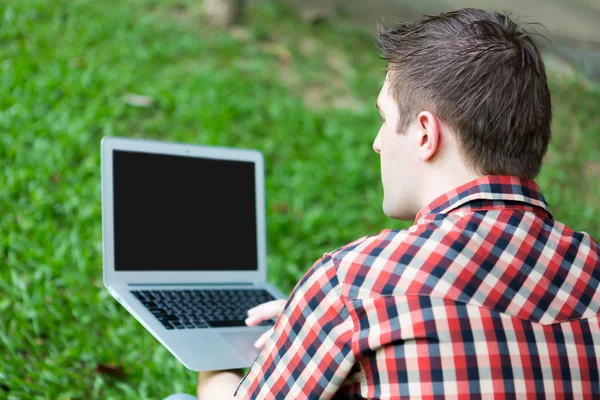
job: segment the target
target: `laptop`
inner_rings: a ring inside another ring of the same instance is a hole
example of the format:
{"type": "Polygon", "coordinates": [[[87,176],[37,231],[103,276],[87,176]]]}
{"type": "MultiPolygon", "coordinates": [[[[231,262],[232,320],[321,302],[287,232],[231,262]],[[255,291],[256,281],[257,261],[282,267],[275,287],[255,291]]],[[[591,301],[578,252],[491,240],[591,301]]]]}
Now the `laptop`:
{"type": "Polygon", "coordinates": [[[250,367],[258,353],[252,343],[275,322],[268,321],[257,327],[247,327],[244,322],[249,308],[268,301],[286,297],[267,281],[264,170],[264,161],[260,151],[170,143],[159,141],[105,137],[101,144],[102,182],[103,264],[104,283],[111,295],[187,368],[197,371],[250,367]]]}

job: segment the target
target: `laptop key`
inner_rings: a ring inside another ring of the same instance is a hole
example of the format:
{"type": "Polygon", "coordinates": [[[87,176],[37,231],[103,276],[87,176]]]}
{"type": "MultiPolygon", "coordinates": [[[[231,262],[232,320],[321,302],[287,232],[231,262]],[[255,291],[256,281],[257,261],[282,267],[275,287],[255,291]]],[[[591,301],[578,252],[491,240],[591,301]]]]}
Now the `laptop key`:
{"type": "Polygon", "coordinates": [[[207,321],[210,327],[216,327],[214,328],[223,327],[235,327],[246,326],[245,321],[243,320],[211,320],[207,321]]]}
{"type": "Polygon", "coordinates": [[[174,315],[164,314],[156,317],[162,321],[178,321],[179,319],[178,317],[174,315]]]}
{"type": "Polygon", "coordinates": [[[174,328],[170,323],[166,322],[162,322],[163,326],[167,329],[169,330],[173,330],[174,328]]]}

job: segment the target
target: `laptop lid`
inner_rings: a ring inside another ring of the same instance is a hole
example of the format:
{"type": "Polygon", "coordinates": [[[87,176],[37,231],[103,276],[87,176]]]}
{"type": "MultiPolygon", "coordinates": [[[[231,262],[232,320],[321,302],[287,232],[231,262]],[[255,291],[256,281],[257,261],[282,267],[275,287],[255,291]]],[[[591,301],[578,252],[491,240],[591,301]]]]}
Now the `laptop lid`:
{"type": "Polygon", "coordinates": [[[102,140],[101,149],[102,174],[103,258],[105,283],[210,283],[253,282],[266,280],[266,237],[263,157],[259,151],[169,143],[156,141],[107,137],[102,140]]]}

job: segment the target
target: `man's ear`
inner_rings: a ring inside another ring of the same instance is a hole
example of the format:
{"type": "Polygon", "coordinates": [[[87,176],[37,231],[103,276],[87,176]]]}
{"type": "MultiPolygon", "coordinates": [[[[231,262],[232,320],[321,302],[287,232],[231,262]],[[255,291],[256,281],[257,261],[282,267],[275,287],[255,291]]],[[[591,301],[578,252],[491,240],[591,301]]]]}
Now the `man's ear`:
{"type": "Polygon", "coordinates": [[[419,140],[418,145],[420,158],[424,161],[430,160],[437,152],[441,138],[441,133],[440,131],[441,127],[438,119],[429,111],[421,111],[417,117],[417,128],[419,132],[419,140]]]}

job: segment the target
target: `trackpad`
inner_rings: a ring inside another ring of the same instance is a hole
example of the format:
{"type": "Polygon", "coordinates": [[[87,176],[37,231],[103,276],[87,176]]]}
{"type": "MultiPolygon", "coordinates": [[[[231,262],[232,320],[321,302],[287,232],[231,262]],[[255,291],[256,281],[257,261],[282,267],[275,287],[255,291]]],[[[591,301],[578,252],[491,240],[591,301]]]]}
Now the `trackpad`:
{"type": "Polygon", "coordinates": [[[232,332],[220,333],[221,337],[228,341],[237,352],[244,359],[250,364],[254,361],[261,349],[254,348],[255,341],[264,333],[260,331],[247,331],[245,332],[232,332]]]}

